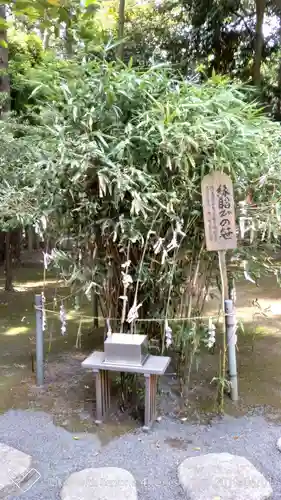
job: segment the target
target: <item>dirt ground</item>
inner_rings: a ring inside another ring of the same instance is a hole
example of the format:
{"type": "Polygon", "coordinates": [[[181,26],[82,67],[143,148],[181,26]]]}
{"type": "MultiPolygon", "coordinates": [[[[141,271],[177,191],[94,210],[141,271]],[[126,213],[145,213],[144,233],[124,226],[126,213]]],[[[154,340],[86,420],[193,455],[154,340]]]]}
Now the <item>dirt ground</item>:
{"type": "MultiPolygon", "coordinates": [[[[10,408],[37,409],[52,413],[55,423],[73,432],[98,432],[103,442],[107,442],[111,437],[120,435],[140,424],[125,412],[121,411],[119,406],[113,405],[107,423],[97,430],[94,424],[94,387],[92,374],[81,370],[81,362],[89,351],[102,346],[103,332],[102,327],[95,335],[91,334],[90,304],[84,303],[79,313],[74,310],[74,297],[69,297],[66,301],[67,317],[67,334],[64,338],[60,332],[60,324],[57,315],[50,314],[48,318],[48,333],[45,340],[46,361],[45,384],[43,389],[36,388],[35,375],[32,369],[31,354],[34,350],[35,316],[34,305],[34,293],[40,293],[44,284],[41,268],[26,266],[16,270],[15,279],[15,292],[5,293],[3,289],[4,279],[3,272],[0,268],[0,411],[3,412],[10,408]],[[82,350],[75,347],[81,312],[84,318],[82,325],[82,350]]],[[[237,312],[238,320],[243,326],[239,331],[237,356],[238,360],[240,402],[235,405],[226,397],[225,412],[234,415],[242,415],[250,410],[261,411],[268,419],[281,421],[281,290],[273,277],[262,280],[259,287],[247,282],[239,283],[237,289],[237,312]]],[[[180,418],[187,418],[192,421],[212,418],[216,409],[216,384],[211,382],[218,373],[218,351],[213,354],[204,353],[192,371],[188,397],[183,404],[179,396],[178,383],[171,373],[163,378],[160,386],[162,394],[159,400],[159,411],[180,418]]],[[[69,290],[56,281],[55,276],[48,276],[45,286],[46,303],[51,307],[54,294],[58,299],[70,295],[69,290]]],[[[215,300],[207,305],[207,314],[215,314],[218,305],[215,300]]]]}

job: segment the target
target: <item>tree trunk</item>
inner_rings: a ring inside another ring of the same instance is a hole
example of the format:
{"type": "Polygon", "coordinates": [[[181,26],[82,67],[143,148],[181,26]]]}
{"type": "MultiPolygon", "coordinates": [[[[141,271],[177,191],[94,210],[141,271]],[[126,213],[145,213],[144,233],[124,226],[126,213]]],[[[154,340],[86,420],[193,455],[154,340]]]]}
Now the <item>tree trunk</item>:
{"type": "Polygon", "coordinates": [[[11,234],[9,231],[5,233],[5,290],[8,291],[13,291],[12,276],[12,262],[11,241],[11,234]]]}
{"type": "Polygon", "coordinates": [[[2,231],[0,231],[0,265],[5,263],[5,233],[2,231]]]}
{"type": "Polygon", "coordinates": [[[43,38],[43,50],[45,51],[49,49],[49,43],[51,34],[50,29],[46,28],[44,31],[43,38]]]}
{"type": "Polygon", "coordinates": [[[39,234],[34,231],[34,238],[33,242],[34,240],[33,246],[34,250],[40,250],[41,246],[40,248],[40,239],[39,234]]]}
{"type": "Polygon", "coordinates": [[[73,42],[74,42],[72,30],[72,23],[73,13],[71,9],[67,11],[68,16],[68,20],[65,27],[65,47],[66,57],[70,60],[73,56],[73,42]]]}
{"type": "Polygon", "coordinates": [[[29,225],[31,226],[28,226],[26,231],[27,239],[27,243],[28,251],[31,252],[33,251],[33,243],[34,237],[33,239],[34,233],[33,226],[29,225]]]}
{"type": "Polygon", "coordinates": [[[98,318],[99,314],[98,301],[98,296],[94,289],[92,289],[92,298],[93,316],[93,327],[96,328],[94,329],[99,328],[99,322],[98,318]]]}
{"type": "Polygon", "coordinates": [[[22,229],[20,226],[18,229],[14,229],[10,234],[10,243],[12,258],[14,258],[18,265],[19,264],[21,263],[21,259],[22,239],[22,229]]]}
{"type": "Polygon", "coordinates": [[[256,0],[255,5],[256,3],[256,21],[255,44],[254,58],[253,71],[253,84],[259,86],[261,83],[261,71],[262,55],[264,43],[263,30],[263,26],[265,11],[265,0],[256,0]]]}
{"type": "Polygon", "coordinates": [[[73,56],[73,39],[69,28],[66,28],[65,39],[65,45],[66,55],[68,59],[71,59],[73,56]]]}
{"type": "Polygon", "coordinates": [[[49,46],[49,42],[51,34],[51,30],[50,27],[46,27],[46,25],[48,22],[48,15],[46,9],[44,12],[43,18],[45,26],[43,25],[42,27],[41,22],[40,22],[37,28],[39,32],[43,47],[43,51],[48,50],[49,46]]]}
{"type": "Polygon", "coordinates": [[[118,29],[118,39],[120,43],[117,48],[116,54],[118,59],[123,60],[124,54],[124,44],[123,40],[124,36],[125,16],[125,0],[119,0],[119,8],[118,29]]]}

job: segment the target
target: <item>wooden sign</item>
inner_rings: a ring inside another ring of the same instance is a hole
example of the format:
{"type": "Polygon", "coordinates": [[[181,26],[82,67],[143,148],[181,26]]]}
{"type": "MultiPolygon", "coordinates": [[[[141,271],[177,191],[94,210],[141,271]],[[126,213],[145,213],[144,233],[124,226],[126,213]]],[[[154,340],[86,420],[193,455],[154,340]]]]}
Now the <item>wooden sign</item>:
{"type": "Polygon", "coordinates": [[[233,249],[237,247],[236,227],[235,218],[234,202],[232,181],[229,176],[220,172],[216,171],[203,178],[201,185],[206,243],[207,250],[214,251],[233,249]]]}

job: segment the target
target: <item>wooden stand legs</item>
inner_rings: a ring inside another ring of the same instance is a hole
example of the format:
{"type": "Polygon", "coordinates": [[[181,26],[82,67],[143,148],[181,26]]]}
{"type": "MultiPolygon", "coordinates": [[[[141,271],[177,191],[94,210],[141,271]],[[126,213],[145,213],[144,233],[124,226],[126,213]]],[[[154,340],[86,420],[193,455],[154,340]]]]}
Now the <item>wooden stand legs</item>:
{"type": "MultiPolygon", "coordinates": [[[[108,370],[96,370],[95,372],[96,396],[96,424],[101,424],[110,406],[110,383],[108,370]]],[[[156,404],[157,382],[157,375],[145,374],[145,407],[144,430],[148,430],[152,425],[156,418],[156,404]]]]}
{"type": "Polygon", "coordinates": [[[100,370],[95,372],[96,393],[96,422],[97,424],[102,422],[109,408],[110,404],[110,383],[108,371],[104,370],[100,370]]]}
{"type": "Polygon", "coordinates": [[[157,382],[157,375],[145,375],[145,413],[144,430],[148,430],[156,419],[156,404],[157,382]]]}

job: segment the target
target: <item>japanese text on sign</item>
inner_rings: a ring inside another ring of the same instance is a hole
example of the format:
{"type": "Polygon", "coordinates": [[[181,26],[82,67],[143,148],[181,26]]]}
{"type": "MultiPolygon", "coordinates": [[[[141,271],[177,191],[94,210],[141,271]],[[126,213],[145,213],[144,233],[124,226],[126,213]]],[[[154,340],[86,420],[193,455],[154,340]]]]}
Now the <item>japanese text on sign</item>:
{"type": "Polygon", "coordinates": [[[231,179],[225,174],[218,172],[213,173],[205,176],[202,182],[202,191],[206,245],[208,250],[224,250],[236,248],[237,244],[233,194],[233,189],[231,179]]]}
{"type": "Polygon", "coordinates": [[[230,219],[231,213],[231,195],[226,185],[220,184],[216,191],[220,220],[219,226],[220,235],[219,237],[229,241],[233,237],[233,232],[231,229],[231,223],[230,219]]]}

